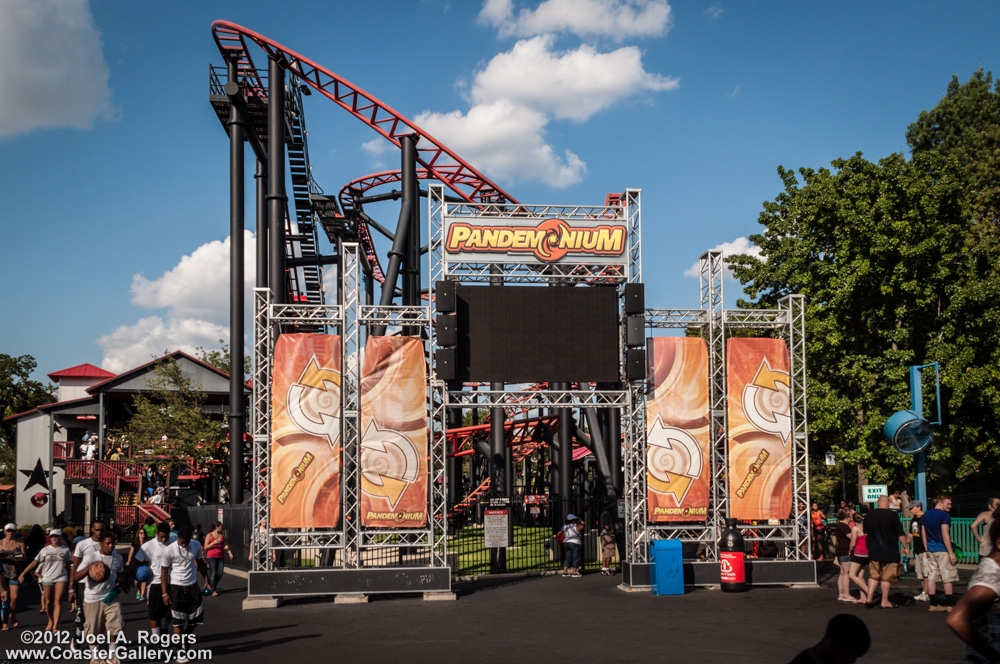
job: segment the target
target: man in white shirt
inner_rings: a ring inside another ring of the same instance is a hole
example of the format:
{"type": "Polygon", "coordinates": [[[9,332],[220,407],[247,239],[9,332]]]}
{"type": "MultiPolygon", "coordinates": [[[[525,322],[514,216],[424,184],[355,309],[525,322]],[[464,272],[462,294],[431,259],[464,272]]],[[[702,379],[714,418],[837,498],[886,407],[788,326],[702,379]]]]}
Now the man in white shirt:
{"type": "Polygon", "coordinates": [[[202,594],[197,581],[197,575],[200,571],[207,584],[208,571],[201,545],[195,540],[191,539],[192,530],[190,526],[182,526],[178,531],[177,540],[166,548],[161,561],[161,594],[164,604],[170,607],[174,634],[191,633],[195,627],[203,622],[202,594]]]}
{"type": "Polygon", "coordinates": [[[86,553],[74,575],[74,582],[84,581],[83,608],[85,619],[84,631],[88,637],[107,634],[112,643],[123,628],[123,622],[120,603],[113,596],[107,604],[105,600],[114,589],[119,586],[119,575],[124,572],[124,563],[121,555],[115,552],[116,537],[113,532],[109,531],[101,534],[99,549],[86,553]],[[95,581],[90,575],[92,567],[104,565],[107,571],[104,579],[99,582],[95,581]]]}
{"type": "Polygon", "coordinates": [[[148,601],[148,614],[151,632],[156,635],[160,635],[162,631],[161,627],[162,623],[167,617],[169,609],[163,600],[161,589],[161,566],[164,552],[175,540],[170,537],[170,527],[168,522],[161,522],[157,527],[156,537],[145,542],[135,557],[141,562],[148,562],[153,577],[150,583],[150,587],[147,591],[148,601]]]}
{"type": "Polygon", "coordinates": [[[74,543],[73,550],[73,561],[70,576],[70,586],[68,598],[71,604],[71,610],[75,611],[76,641],[80,641],[83,635],[84,617],[82,594],[83,584],[76,581],[76,574],[84,558],[88,553],[99,550],[101,538],[104,528],[104,523],[96,519],[91,525],[91,537],[74,543]]]}

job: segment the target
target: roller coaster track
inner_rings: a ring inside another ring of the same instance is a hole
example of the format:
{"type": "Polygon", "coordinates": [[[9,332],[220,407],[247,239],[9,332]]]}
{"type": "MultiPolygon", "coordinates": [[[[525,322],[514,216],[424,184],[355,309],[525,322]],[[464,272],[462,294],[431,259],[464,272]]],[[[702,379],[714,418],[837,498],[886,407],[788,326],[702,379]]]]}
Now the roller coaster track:
{"type": "MultiPolygon", "coordinates": [[[[224,59],[236,59],[237,76],[247,97],[266,98],[267,87],[262,80],[248,49],[248,42],[254,43],[269,57],[283,62],[287,71],[364,123],[398,148],[401,136],[414,135],[418,138],[416,162],[423,167],[417,177],[438,180],[464,200],[473,203],[501,202],[514,203],[518,201],[443,144],[403,115],[360,88],[315,62],[260,34],[231,22],[217,21],[212,24],[213,36],[224,59]]],[[[367,225],[362,218],[357,218],[358,231],[375,277],[381,281],[382,273],[367,225]]],[[[367,188],[390,181],[378,182],[379,176],[392,174],[378,174],[357,180],[371,183],[367,188]]],[[[345,211],[355,211],[353,201],[345,211]]]]}
{"type": "MultiPolygon", "coordinates": [[[[401,136],[417,136],[417,180],[438,180],[464,201],[475,204],[518,204],[517,200],[439,141],[394,109],[337,74],[292,50],[258,33],[231,22],[217,21],[212,24],[213,37],[225,60],[235,60],[237,78],[244,96],[258,104],[267,98],[268,88],[250,54],[248,43],[253,43],[269,57],[279,60],[287,71],[399,148],[401,136]]],[[[327,231],[351,232],[356,223],[357,233],[375,280],[384,283],[384,276],[367,221],[358,199],[372,188],[401,181],[401,172],[397,170],[366,175],[350,182],[338,192],[339,212],[330,204],[317,212],[327,231]]],[[[535,429],[540,426],[553,430],[559,425],[556,416],[539,417],[504,421],[506,445],[515,448],[515,466],[544,443],[534,439],[535,429]]],[[[489,423],[447,431],[449,456],[463,456],[474,453],[473,441],[476,435],[489,431],[489,423]]],[[[452,510],[464,511],[489,490],[490,483],[488,478],[452,510]]],[[[503,409],[507,418],[526,413],[530,408],[514,404],[503,409]]],[[[579,445],[572,453],[575,461],[589,453],[579,445]]],[[[296,206],[300,223],[304,222],[299,198],[296,194],[296,206]]],[[[308,170],[308,156],[302,131],[303,150],[308,170]]],[[[545,389],[544,382],[528,389],[545,389]]]]}
{"type": "MultiPolygon", "coordinates": [[[[538,428],[545,428],[553,432],[558,428],[559,416],[541,416],[505,422],[505,446],[513,448],[513,468],[546,443],[537,436],[538,428]]],[[[448,456],[465,456],[475,454],[474,443],[478,436],[489,435],[490,423],[452,429],[447,432],[447,442],[448,456]]],[[[449,516],[459,515],[474,505],[489,492],[491,481],[488,476],[471,492],[449,510],[449,516]]]]}

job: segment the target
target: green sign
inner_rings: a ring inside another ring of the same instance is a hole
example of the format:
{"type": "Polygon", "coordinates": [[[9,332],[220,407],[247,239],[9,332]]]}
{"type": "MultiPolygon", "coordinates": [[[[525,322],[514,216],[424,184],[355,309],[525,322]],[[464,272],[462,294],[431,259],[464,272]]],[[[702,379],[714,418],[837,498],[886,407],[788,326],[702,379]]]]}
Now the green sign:
{"type": "Polygon", "coordinates": [[[879,497],[884,495],[888,496],[888,485],[862,485],[862,491],[863,497],[862,502],[867,503],[876,503],[879,497]]]}

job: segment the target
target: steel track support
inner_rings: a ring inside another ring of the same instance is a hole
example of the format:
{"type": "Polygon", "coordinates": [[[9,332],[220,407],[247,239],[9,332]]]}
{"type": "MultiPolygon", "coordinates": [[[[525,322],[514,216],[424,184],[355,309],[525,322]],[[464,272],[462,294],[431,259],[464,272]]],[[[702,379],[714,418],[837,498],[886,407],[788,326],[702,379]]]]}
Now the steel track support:
{"type": "Polygon", "coordinates": [[[229,489],[230,505],[237,505],[243,502],[243,442],[245,427],[244,360],[244,189],[244,146],[246,122],[243,105],[233,99],[240,95],[237,72],[238,64],[234,58],[227,61],[228,73],[227,92],[230,96],[230,118],[229,127],[230,149],[230,344],[229,437],[230,457],[229,472],[230,478],[229,489]]]}
{"type": "Polygon", "coordinates": [[[288,292],[286,277],[285,214],[287,203],[285,184],[285,64],[276,57],[270,57],[268,71],[268,202],[269,280],[268,284],[272,293],[272,303],[279,304],[287,302],[288,292]]]}

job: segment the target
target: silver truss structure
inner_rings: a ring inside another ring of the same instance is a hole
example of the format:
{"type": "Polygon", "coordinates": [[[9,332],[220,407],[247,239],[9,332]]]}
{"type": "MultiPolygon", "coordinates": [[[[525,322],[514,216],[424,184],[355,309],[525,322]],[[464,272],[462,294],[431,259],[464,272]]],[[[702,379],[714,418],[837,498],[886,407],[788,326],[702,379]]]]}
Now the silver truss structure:
{"type": "Polygon", "coordinates": [[[790,388],[793,455],[792,462],[793,504],[791,530],[788,534],[793,545],[789,551],[786,547],[786,557],[797,560],[810,560],[812,548],[812,529],[809,521],[810,499],[808,464],[808,431],[806,377],[805,301],[802,295],[790,295],[780,300],[779,305],[787,317],[788,325],[781,330],[789,349],[790,361],[790,388]]]}
{"type": "Polygon", "coordinates": [[[725,266],[722,260],[722,251],[713,250],[703,253],[699,260],[700,301],[708,323],[700,330],[708,348],[709,364],[709,408],[711,457],[709,466],[712,476],[709,505],[709,519],[707,523],[712,529],[707,545],[706,560],[718,561],[718,542],[725,524],[729,511],[728,438],[725,329],[724,322],[725,312],[723,303],[725,266]]]}
{"type": "Polygon", "coordinates": [[[428,524],[425,528],[366,528],[361,526],[361,477],[360,473],[361,423],[360,397],[363,330],[370,325],[413,325],[431,329],[429,307],[362,306],[361,247],[355,242],[340,242],[340,304],[272,304],[269,289],[255,289],[254,316],[253,463],[253,517],[254,521],[252,571],[275,570],[275,554],[281,552],[321,554],[328,550],[326,562],[334,569],[372,569],[405,565],[436,568],[447,568],[444,484],[444,438],[436,421],[431,424],[428,524]],[[280,331],[301,324],[335,330],[340,333],[342,360],[341,407],[341,521],[337,527],[302,530],[272,528],[270,524],[271,407],[272,399],[273,353],[280,331]]]}
{"type": "MultiPolygon", "coordinates": [[[[811,530],[809,526],[808,427],[806,403],[805,324],[804,297],[797,295],[786,296],[774,310],[726,310],[723,305],[723,280],[725,267],[721,251],[713,250],[702,255],[699,260],[701,309],[646,309],[645,326],[651,329],[697,329],[708,346],[711,450],[710,469],[712,479],[709,500],[709,517],[705,524],[686,523],[664,524],[648,523],[646,509],[646,460],[644,440],[630,447],[626,456],[626,560],[632,563],[648,563],[649,542],[654,539],[676,539],[704,544],[707,561],[718,561],[718,542],[729,512],[726,358],[726,339],[738,330],[753,329],[771,330],[787,343],[790,357],[790,385],[793,449],[792,459],[793,509],[789,519],[762,525],[741,527],[747,542],[773,542],[779,545],[779,560],[809,561],[811,552],[811,530]]],[[[645,417],[645,400],[639,397],[633,405],[635,417],[645,417]]]]}
{"type": "Polygon", "coordinates": [[[542,284],[557,283],[619,285],[641,281],[641,259],[641,218],[640,189],[626,189],[620,204],[600,206],[544,205],[446,202],[443,185],[432,185],[428,187],[430,268],[431,281],[449,279],[466,283],[495,283],[500,278],[504,284],[542,284]],[[458,261],[446,257],[442,251],[446,216],[471,219],[506,217],[526,220],[556,217],[569,221],[610,219],[627,221],[627,257],[623,264],[590,264],[568,260],[550,264],[498,263],[494,262],[458,261]]]}

